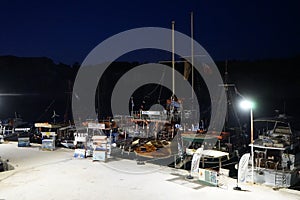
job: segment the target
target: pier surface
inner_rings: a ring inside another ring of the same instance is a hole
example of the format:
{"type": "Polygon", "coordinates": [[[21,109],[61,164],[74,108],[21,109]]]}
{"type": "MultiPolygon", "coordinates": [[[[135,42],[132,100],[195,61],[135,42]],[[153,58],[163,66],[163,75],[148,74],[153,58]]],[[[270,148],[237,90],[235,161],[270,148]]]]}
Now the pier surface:
{"type": "Polygon", "coordinates": [[[136,161],[116,158],[111,158],[104,162],[93,162],[91,158],[81,159],[73,158],[73,154],[74,150],[69,149],[59,148],[53,151],[42,151],[39,145],[34,145],[30,147],[17,147],[17,143],[13,142],[0,144],[0,155],[2,159],[8,159],[10,164],[16,169],[0,173],[0,199],[10,200],[19,199],[27,199],[31,200],[40,199],[70,199],[74,200],[79,199],[129,200],[142,199],[207,199],[254,200],[264,199],[280,200],[284,199],[295,200],[300,200],[300,191],[285,189],[274,190],[273,188],[259,185],[241,184],[242,191],[232,190],[236,185],[236,180],[226,177],[222,178],[222,185],[219,187],[208,186],[194,179],[190,180],[185,178],[189,173],[184,170],[170,168],[147,163],[144,165],[138,165],[136,161]]]}

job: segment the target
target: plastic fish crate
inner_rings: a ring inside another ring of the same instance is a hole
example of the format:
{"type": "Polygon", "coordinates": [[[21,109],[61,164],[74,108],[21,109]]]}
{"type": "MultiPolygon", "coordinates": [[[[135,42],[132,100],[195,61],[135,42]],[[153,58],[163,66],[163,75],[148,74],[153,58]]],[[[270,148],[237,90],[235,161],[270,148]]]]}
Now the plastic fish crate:
{"type": "Polygon", "coordinates": [[[29,137],[25,137],[27,138],[18,138],[18,147],[29,147],[30,145],[30,141],[29,137]]]}

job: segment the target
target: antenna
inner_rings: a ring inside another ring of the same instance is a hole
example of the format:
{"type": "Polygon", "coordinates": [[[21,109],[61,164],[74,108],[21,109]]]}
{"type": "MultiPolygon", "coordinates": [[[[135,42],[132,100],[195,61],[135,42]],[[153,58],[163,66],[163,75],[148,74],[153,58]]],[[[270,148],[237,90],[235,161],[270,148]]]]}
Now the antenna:
{"type": "Polygon", "coordinates": [[[172,92],[174,96],[175,92],[175,80],[174,75],[175,77],[175,59],[174,50],[175,52],[174,48],[175,50],[174,43],[174,31],[175,21],[172,21],[172,92]]]}
{"type": "Polygon", "coordinates": [[[59,117],[58,113],[57,115],[54,109],[53,111],[53,114],[51,118],[53,118],[54,125],[56,123],[55,120],[56,117],[59,117]]]}
{"type": "Polygon", "coordinates": [[[192,67],[191,65],[192,75],[192,100],[194,99],[194,95],[193,91],[194,87],[194,45],[193,36],[194,38],[193,33],[193,12],[191,12],[191,60],[192,64],[191,62],[192,67]]]}
{"type": "Polygon", "coordinates": [[[133,112],[134,106],[133,96],[131,96],[131,116],[133,116],[133,112]]]}
{"type": "Polygon", "coordinates": [[[228,60],[226,58],[225,65],[225,75],[229,74],[228,73],[228,60]]]}

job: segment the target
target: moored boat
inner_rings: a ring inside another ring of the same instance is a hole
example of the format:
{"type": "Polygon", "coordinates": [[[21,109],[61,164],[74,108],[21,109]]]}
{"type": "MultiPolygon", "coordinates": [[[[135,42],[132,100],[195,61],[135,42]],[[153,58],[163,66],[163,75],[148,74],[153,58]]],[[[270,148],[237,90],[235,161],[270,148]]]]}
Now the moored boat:
{"type": "Polygon", "coordinates": [[[276,187],[290,187],[300,182],[300,132],[294,129],[292,122],[284,115],[280,115],[277,117],[254,120],[255,129],[258,136],[250,146],[253,148],[253,157],[248,168],[248,175],[247,180],[256,183],[276,187]],[[253,166],[253,178],[252,175],[252,164],[253,166]]]}

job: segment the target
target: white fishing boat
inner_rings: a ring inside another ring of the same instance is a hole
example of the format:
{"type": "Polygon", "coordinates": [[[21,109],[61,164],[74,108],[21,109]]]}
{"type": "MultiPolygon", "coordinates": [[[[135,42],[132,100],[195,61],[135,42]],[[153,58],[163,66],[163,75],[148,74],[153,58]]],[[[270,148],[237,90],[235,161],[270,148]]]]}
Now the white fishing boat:
{"type": "Polygon", "coordinates": [[[279,115],[278,117],[270,119],[271,118],[254,120],[255,133],[258,133],[258,138],[254,140],[250,147],[253,145],[253,150],[254,158],[252,159],[254,163],[250,163],[248,170],[248,175],[247,180],[258,184],[262,184],[275,187],[290,187],[300,182],[300,133],[293,128],[292,124],[285,115],[279,115]],[[253,169],[253,178],[252,175],[252,171],[253,169]],[[254,165],[252,169],[252,165],[254,165]]]}

